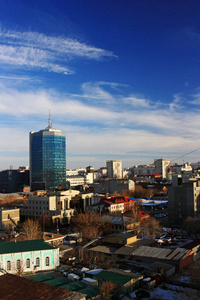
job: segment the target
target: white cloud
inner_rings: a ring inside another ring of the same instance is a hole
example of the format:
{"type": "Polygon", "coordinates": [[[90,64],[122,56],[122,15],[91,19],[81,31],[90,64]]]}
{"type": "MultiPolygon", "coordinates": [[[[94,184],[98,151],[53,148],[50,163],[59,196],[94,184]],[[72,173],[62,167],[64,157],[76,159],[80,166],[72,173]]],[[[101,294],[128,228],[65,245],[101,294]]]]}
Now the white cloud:
{"type": "Polygon", "coordinates": [[[135,108],[145,107],[148,108],[149,106],[149,101],[145,99],[141,98],[133,97],[135,96],[129,96],[131,97],[127,97],[123,98],[123,102],[129,104],[135,108]]]}
{"type": "MultiPolygon", "coordinates": [[[[60,123],[65,122],[85,122],[86,126],[89,121],[94,126],[106,126],[110,128],[122,127],[143,129],[146,125],[148,131],[161,133],[166,135],[170,130],[175,135],[179,135],[181,134],[191,136],[199,134],[198,125],[198,112],[192,110],[189,115],[187,111],[180,111],[175,104],[173,110],[169,111],[165,109],[155,109],[154,106],[145,106],[145,101],[141,101],[144,103],[140,107],[139,113],[134,107],[125,108],[121,103],[122,101],[119,96],[112,96],[112,94],[103,90],[97,95],[97,99],[99,102],[103,101],[103,103],[97,105],[96,101],[90,102],[85,102],[85,89],[82,95],[63,95],[52,90],[24,91],[26,92],[19,91],[13,88],[8,88],[1,83],[0,96],[0,112],[5,115],[18,117],[29,116],[29,117],[46,116],[49,109],[52,111],[55,118],[59,118],[60,123]]],[[[87,94],[91,99],[95,99],[93,86],[92,85],[90,94],[90,85],[87,85],[87,94]]],[[[175,103],[179,100],[175,99],[175,103]]],[[[132,97],[127,97],[128,99],[132,97]]]]}
{"type": "Polygon", "coordinates": [[[27,81],[30,81],[31,79],[31,78],[27,76],[23,76],[19,77],[21,76],[12,75],[8,76],[2,75],[0,75],[0,79],[3,80],[1,79],[6,80],[10,81],[8,80],[21,81],[25,81],[23,80],[27,81]]]}
{"type": "Polygon", "coordinates": [[[26,128],[22,129],[18,127],[16,128],[6,127],[1,127],[1,131],[0,135],[2,143],[1,142],[0,152],[15,152],[28,151],[28,146],[27,135],[26,137],[27,133],[26,128]]]}
{"type": "Polygon", "coordinates": [[[183,106],[179,104],[183,101],[183,97],[179,94],[178,93],[174,95],[174,99],[173,100],[169,105],[171,111],[178,109],[184,108],[183,107],[183,106]]]}
{"type": "MultiPolygon", "coordinates": [[[[37,131],[47,126],[48,120],[48,111],[51,110],[53,126],[67,133],[67,150],[74,163],[76,159],[80,162],[83,157],[86,164],[92,164],[92,158],[97,157],[97,161],[101,162],[108,157],[117,156],[120,160],[120,156],[129,157],[130,164],[139,163],[139,161],[131,163],[131,159],[137,156],[138,160],[145,155],[149,158],[156,158],[158,152],[163,153],[167,153],[172,156],[177,153],[176,157],[191,150],[199,147],[200,132],[199,131],[199,112],[196,110],[184,110],[175,105],[171,111],[162,108],[162,102],[157,110],[150,101],[146,107],[144,98],[138,110],[133,106],[124,106],[124,99],[132,99],[132,96],[123,97],[104,90],[103,85],[95,84],[97,85],[85,84],[82,94],[64,95],[53,90],[20,91],[15,88],[1,84],[0,95],[0,130],[1,150],[0,169],[8,161],[1,158],[5,156],[3,152],[12,152],[16,154],[16,161],[22,157],[21,152],[25,152],[24,159],[20,164],[26,164],[28,153],[28,133],[32,130],[37,131]],[[99,100],[102,99],[102,104],[96,105],[95,101],[90,101],[86,102],[86,93],[92,99],[94,96],[94,89],[100,87],[103,92],[98,94],[99,100]],[[5,128],[8,122],[9,127],[5,128]]],[[[174,100],[178,104],[179,98],[177,95],[174,100]]],[[[10,158],[14,157],[14,154],[10,154],[10,158]]],[[[137,98],[134,99],[135,103],[137,103],[137,98]]],[[[10,164],[14,164],[11,159],[10,164]]]]}
{"type": "Polygon", "coordinates": [[[68,74],[73,74],[72,70],[65,66],[72,58],[79,57],[98,60],[104,57],[116,57],[112,52],[99,48],[94,47],[70,38],[48,36],[34,32],[26,32],[8,31],[0,29],[0,63],[2,64],[11,65],[16,67],[39,68],[52,72],[68,74]]]}
{"type": "Polygon", "coordinates": [[[105,84],[104,82],[97,82],[95,83],[91,82],[87,82],[83,84],[82,83],[83,96],[89,100],[95,100],[96,103],[103,102],[108,103],[106,104],[111,104],[115,102],[115,99],[113,95],[112,95],[100,86],[107,85],[108,85],[113,88],[117,86],[117,83],[115,86],[114,83],[109,83],[105,84]]]}
{"type": "Polygon", "coordinates": [[[193,93],[192,98],[194,99],[189,103],[196,105],[200,105],[200,92],[198,88],[197,91],[194,95],[193,93]]]}
{"type": "MultiPolygon", "coordinates": [[[[168,135],[163,135],[150,132],[146,129],[141,130],[122,128],[116,128],[115,130],[107,128],[97,132],[89,127],[82,128],[81,126],[66,125],[62,125],[62,129],[59,125],[59,128],[66,132],[67,140],[67,166],[71,168],[81,166],[93,165],[96,167],[105,165],[106,159],[121,159],[127,163],[126,166],[129,166],[140,163],[152,163],[154,159],[159,156],[173,159],[193,149],[197,149],[199,146],[199,136],[189,141],[187,137],[181,136],[174,136],[172,132],[169,132],[168,135]]],[[[29,130],[28,126],[23,129],[21,128],[1,128],[0,133],[0,137],[4,142],[1,148],[0,165],[0,169],[8,168],[11,164],[16,168],[20,165],[28,165],[28,150],[29,130]]],[[[193,153],[188,159],[195,156],[193,153]]],[[[33,131],[35,126],[31,124],[33,131]]]]}
{"type": "Polygon", "coordinates": [[[43,34],[35,32],[22,32],[12,31],[0,30],[0,34],[2,41],[6,43],[20,46],[33,47],[40,49],[46,50],[50,50],[53,52],[58,52],[62,54],[66,54],[74,56],[81,56],[86,57],[90,59],[99,59],[105,56],[112,57],[116,57],[112,52],[99,48],[85,44],[80,42],[75,39],[63,37],[47,36],[43,34]]]}

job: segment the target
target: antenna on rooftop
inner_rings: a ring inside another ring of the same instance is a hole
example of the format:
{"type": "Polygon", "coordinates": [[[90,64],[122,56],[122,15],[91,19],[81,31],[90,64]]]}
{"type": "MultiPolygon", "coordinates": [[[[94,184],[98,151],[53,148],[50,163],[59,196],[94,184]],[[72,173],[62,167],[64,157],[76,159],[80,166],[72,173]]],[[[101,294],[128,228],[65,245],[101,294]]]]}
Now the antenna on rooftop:
{"type": "Polygon", "coordinates": [[[51,118],[50,109],[49,111],[49,117],[48,121],[49,119],[49,123],[48,127],[51,128],[52,127],[51,118]]]}

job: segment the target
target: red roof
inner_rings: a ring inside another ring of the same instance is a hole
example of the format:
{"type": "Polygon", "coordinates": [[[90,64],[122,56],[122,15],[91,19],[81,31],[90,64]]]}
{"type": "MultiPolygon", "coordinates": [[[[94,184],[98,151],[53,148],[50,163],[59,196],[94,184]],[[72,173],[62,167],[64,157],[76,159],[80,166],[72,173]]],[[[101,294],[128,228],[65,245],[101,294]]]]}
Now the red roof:
{"type": "Polygon", "coordinates": [[[139,210],[138,212],[140,219],[145,219],[150,217],[150,215],[146,213],[142,212],[144,211],[139,210]]]}
{"type": "Polygon", "coordinates": [[[127,197],[117,196],[119,197],[110,197],[112,198],[102,197],[101,200],[104,201],[108,201],[114,203],[112,204],[123,203],[129,202],[129,198],[127,197]]]}

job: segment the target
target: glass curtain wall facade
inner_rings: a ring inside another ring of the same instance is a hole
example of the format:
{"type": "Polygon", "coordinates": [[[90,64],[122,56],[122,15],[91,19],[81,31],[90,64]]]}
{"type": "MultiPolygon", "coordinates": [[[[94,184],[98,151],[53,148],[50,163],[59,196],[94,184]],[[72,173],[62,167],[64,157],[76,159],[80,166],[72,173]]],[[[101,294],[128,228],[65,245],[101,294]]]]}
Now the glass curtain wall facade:
{"type": "Polygon", "coordinates": [[[47,128],[38,132],[30,132],[30,168],[31,186],[32,190],[41,189],[54,189],[61,185],[66,186],[66,135],[59,130],[53,129],[50,124],[47,128]]]}

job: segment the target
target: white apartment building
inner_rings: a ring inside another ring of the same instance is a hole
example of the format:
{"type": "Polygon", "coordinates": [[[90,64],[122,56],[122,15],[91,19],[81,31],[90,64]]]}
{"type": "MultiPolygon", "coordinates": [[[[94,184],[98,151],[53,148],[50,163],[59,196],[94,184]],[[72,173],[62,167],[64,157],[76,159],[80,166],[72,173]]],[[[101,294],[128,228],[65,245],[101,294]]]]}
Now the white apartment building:
{"type": "Polygon", "coordinates": [[[119,213],[121,213],[119,214],[124,213],[124,203],[111,203],[109,204],[102,201],[101,201],[95,205],[87,207],[89,208],[87,209],[93,212],[107,211],[106,210],[111,214],[119,213]]]}
{"type": "Polygon", "coordinates": [[[89,184],[93,184],[94,180],[94,173],[88,173],[82,176],[78,175],[74,176],[68,176],[66,177],[66,181],[70,182],[70,186],[72,187],[80,185],[89,184]]]}
{"type": "Polygon", "coordinates": [[[163,179],[165,179],[167,176],[167,170],[170,164],[170,160],[169,159],[165,159],[161,158],[163,159],[155,159],[154,161],[155,169],[155,173],[157,174],[161,174],[163,179]]]}
{"type": "Polygon", "coordinates": [[[73,169],[68,169],[66,170],[66,174],[67,178],[69,176],[76,176],[84,174],[86,172],[86,168],[79,168],[75,169],[71,170],[73,169]]]}
{"type": "Polygon", "coordinates": [[[72,217],[74,213],[74,209],[70,209],[70,202],[72,197],[80,193],[79,191],[69,190],[71,191],[65,191],[53,193],[49,193],[48,195],[40,196],[32,196],[28,197],[28,207],[20,209],[20,214],[26,218],[31,217],[38,217],[42,215],[46,214],[54,220],[59,217],[60,223],[69,223],[71,218],[72,217]]]}
{"type": "Polygon", "coordinates": [[[122,161],[120,160],[108,160],[107,162],[106,160],[107,172],[107,177],[110,178],[121,179],[122,177],[122,161]]]}

